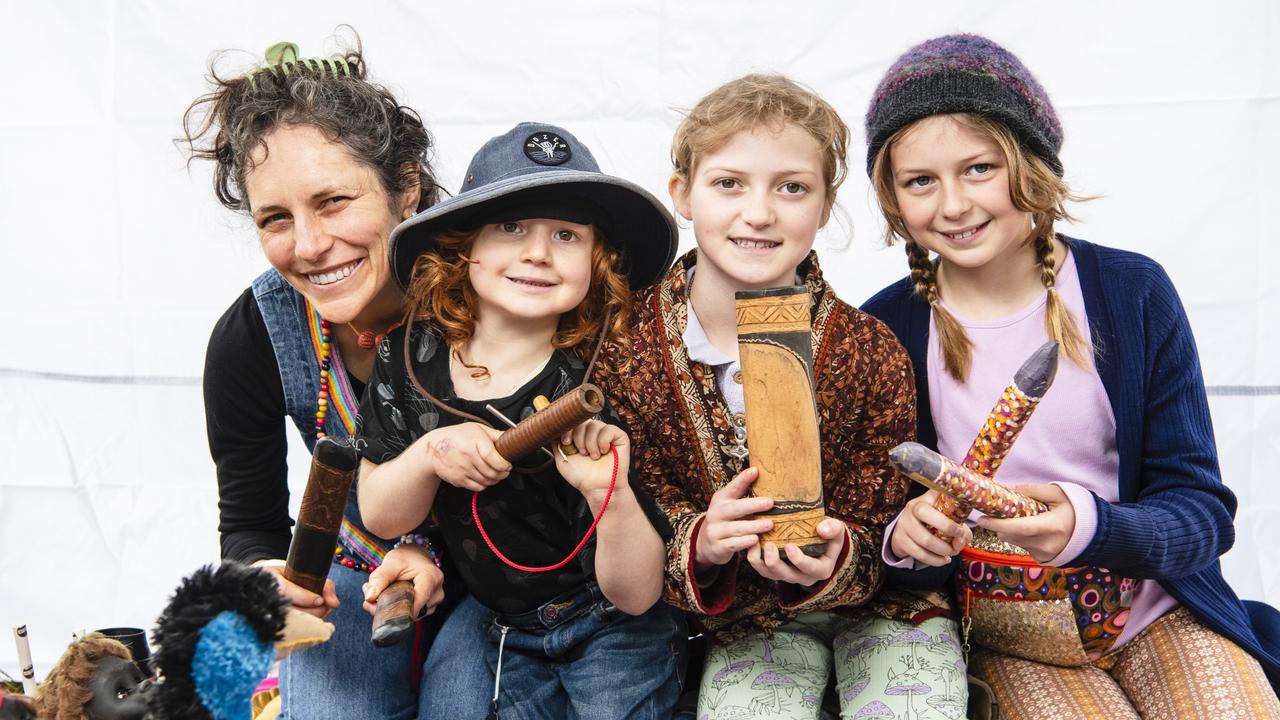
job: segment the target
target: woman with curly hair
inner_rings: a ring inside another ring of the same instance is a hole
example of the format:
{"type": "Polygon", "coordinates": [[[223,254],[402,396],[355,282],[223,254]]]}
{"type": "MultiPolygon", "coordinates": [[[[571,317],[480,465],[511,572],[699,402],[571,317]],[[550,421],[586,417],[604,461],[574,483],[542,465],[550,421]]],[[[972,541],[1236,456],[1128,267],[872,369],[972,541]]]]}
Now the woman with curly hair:
{"type": "MultiPolygon", "coordinates": [[[[218,321],[209,343],[203,380],[208,436],[218,475],[222,558],[261,565],[278,575],[291,540],[286,461],[286,417],[295,424],[309,450],[320,436],[349,437],[380,338],[401,322],[404,298],[389,272],[386,245],[392,227],[437,200],[439,191],[429,159],[433,142],[419,115],[369,78],[358,38],[354,48],[337,57],[303,58],[291,42],[269,48],[266,65],[229,79],[211,70],[212,91],[193,102],[184,116],[185,139],[192,157],[214,162],[214,192],[223,206],[251,217],[271,269],[256,278],[218,321]]],[[[411,718],[419,711],[411,677],[415,664],[413,643],[376,651],[370,644],[371,618],[361,609],[370,572],[415,579],[418,612],[434,609],[443,599],[442,575],[428,546],[413,544],[400,548],[369,533],[360,517],[353,485],[326,588],[320,596],[279,577],[281,591],[294,606],[328,618],[337,628],[329,643],[286,660],[279,671],[284,718],[352,717],[411,718]]]]}

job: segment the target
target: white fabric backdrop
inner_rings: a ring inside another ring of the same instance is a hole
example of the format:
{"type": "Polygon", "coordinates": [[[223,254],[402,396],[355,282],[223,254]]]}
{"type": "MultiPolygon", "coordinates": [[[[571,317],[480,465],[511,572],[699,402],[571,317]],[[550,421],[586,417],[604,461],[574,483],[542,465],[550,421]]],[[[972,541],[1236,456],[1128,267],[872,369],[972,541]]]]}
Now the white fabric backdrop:
{"type": "MultiPolygon", "coordinates": [[[[1102,197],[1079,207],[1078,236],[1152,255],[1165,265],[1179,289],[1198,337],[1226,481],[1240,498],[1236,547],[1223,558],[1227,576],[1242,597],[1280,601],[1280,492],[1271,476],[1280,445],[1280,281],[1272,270],[1277,233],[1272,204],[1280,194],[1280,57],[1272,44],[1280,32],[1280,8],[1268,0],[1105,3],[678,2],[648,1],[382,3],[221,1],[216,3],[0,0],[7,52],[0,78],[0,245],[7,270],[0,291],[0,668],[18,674],[9,625],[29,624],[38,675],[44,676],[74,630],[118,625],[149,626],[182,575],[218,557],[215,478],[205,441],[199,381],[208,332],[221,312],[266,265],[249,223],[216,205],[205,165],[187,170],[173,140],[186,105],[199,94],[212,50],[233,48],[222,68],[244,70],[273,41],[295,40],[306,56],[334,50],[335,26],[350,22],[361,34],[373,75],[423,114],[439,142],[438,167],[447,188],[455,188],[470,156],[484,140],[527,118],[565,125],[591,146],[605,170],[631,178],[665,199],[668,147],[678,111],[721,82],[752,70],[783,71],[819,90],[854,128],[853,168],[840,196],[849,221],[829,227],[818,242],[826,273],[841,295],[856,304],[907,271],[901,249],[880,249],[880,224],[862,167],[862,115],[879,75],[910,43],[962,29],[986,34],[1018,53],[1048,88],[1064,121],[1066,177],[1077,191],[1102,197]]],[[[308,460],[295,441],[291,462],[295,508],[308,460]]]]}

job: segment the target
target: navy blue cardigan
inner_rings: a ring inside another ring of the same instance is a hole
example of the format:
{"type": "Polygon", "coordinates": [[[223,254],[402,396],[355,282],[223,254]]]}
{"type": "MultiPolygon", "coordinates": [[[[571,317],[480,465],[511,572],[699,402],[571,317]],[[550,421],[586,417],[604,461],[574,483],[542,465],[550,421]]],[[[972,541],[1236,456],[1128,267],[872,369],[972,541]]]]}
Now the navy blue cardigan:
{"type": "MultiPolygon", "coordinates": [[[[1072,564],[1102,566],[1129,577],[1158,580],[1164,589],[1211,628],[1232,640],[1260,661],[1273,687],[1280,688],[1280,612],[1262,603],[1239,600],[1222,575],[1218,558],[1234,544],[1235,497],[1221,481],[1207,400],[1197,352],[1186,314],[1168,276],[1156,262],[1142,255],[1068,238],[1069,249],[1074,255],[1094,348],[1094,360],[1115,416],[1119,471],[1119,502],[1113,504],[1095,496],[1099,524],[1093,539],[1072,564]]],[[[930,410],[926,364],[930,307],[913,293],[909,277],[880,291],[861,308],[884,322],[907,348],[914,365],[918,399],[918,440],[936,450],[937,440],[930,410]]],[[[950,577],[949,568],[891,572],[890,581],[909,587],[939,587],[950,577]]]]}

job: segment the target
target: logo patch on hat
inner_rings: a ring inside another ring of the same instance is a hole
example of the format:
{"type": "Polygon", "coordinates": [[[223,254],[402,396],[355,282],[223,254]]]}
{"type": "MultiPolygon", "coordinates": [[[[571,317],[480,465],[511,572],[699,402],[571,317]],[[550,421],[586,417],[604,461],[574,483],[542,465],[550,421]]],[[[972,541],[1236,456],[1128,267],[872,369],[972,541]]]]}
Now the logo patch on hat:
{"type": "Polygon", "coordinates": [[[524,153],[531,160],[541,165],[552,166],[560,165],[569,160],[571,156],[571,152],[566,142],[557,134],[549,132],[539,132],[528,137],[524,144],[524,153]]]}

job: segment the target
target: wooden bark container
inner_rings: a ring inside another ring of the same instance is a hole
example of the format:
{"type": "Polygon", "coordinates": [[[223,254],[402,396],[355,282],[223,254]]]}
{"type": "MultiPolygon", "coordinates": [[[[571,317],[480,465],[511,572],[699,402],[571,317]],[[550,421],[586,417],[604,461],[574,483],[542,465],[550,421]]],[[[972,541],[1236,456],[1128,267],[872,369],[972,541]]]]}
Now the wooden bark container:
{"type": "Polygon", "coordinates": [[[787,543],[795,543],[805,554],[816,557],[824,553],[826,541],[817,535],[816,526],[824,519],[821,459],[817,413],[812,382],[810,296],[805,285],[736,293],[736,314],[745,406],[749,464],[760,471],[751,493],[774,498],[774,508],[758,517],[773,519],[773,530],[761,536],[761,543],[774,542],[781,551],[787,543]]]}

